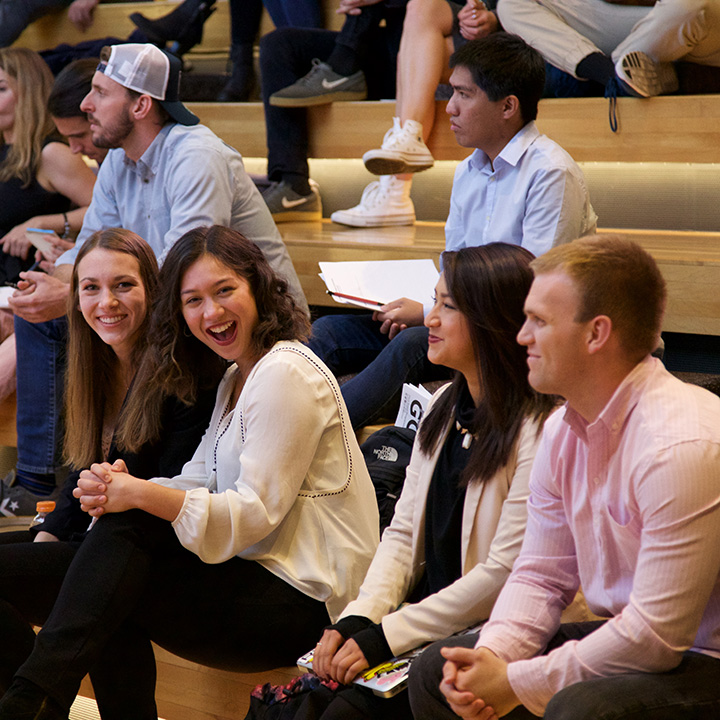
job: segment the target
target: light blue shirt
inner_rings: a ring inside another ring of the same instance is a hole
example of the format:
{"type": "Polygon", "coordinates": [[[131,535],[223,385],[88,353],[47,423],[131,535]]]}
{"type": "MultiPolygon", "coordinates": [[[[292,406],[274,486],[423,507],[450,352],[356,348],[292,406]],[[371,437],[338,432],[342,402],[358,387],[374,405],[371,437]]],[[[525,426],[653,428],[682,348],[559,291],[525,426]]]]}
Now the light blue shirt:
{"type": "Polygon", "coordinates": [[[556,143],[540,133],[533,121],[520,130],[500,152],[493,164],[485,153],[478,149],[458,165],[454,178],[449,215],[445,227],[447,251],[497,242],[504,242],[523,246],[537,256],[556,245],[568,242],[595,231],[597,218],[592,207],[582,171],[569,154],[556,143]]]}
{"type": "Polygon", "coordinates": [[[240,154],[203,125],[189,126],[169,122],[160,132],[137,162],[130,160],[122,149],[111,150],[100,168],[92,199],[75,247],[61,256],[55,264],[73,263],[80,245],[95,231],[113,227],[127,228],[144,238],[153,249],[160,264],[176,240],[192,228],[217,224],[234,228],[258,245],[275,271],[287,280],[290,291],[303,308],[307,308],[303,292],[289,255],[265,202],[245,170],[240,154]]]}

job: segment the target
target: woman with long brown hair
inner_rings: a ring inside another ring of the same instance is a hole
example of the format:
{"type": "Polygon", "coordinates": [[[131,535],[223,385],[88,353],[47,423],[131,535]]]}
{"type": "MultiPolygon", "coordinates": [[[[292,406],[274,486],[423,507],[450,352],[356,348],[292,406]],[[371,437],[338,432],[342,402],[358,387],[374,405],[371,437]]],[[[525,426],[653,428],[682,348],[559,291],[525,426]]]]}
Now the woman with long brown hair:
{"type": "MultiPolygon", "coordinates": [[[[534,393],[527,380],[526,354],[515,339],[524,319],[523,304],[532,281],[531,253],[519,246],[495,243],[443,254],[443,271],[437,285],[434,306],[424,321],[429,330],[428,360],[455,370],[454,380],[435,394],[418,432],[401,496],[357,598],[344,609],[339,622],[325,630],[314,651],[313,669],[319,676],[347,685],[366,669],[433,640],[439,639],[487,619],[520,549],[525,527],[529,474],[543,422],[555,404],[551,398],[534,393]]],[[[406,691],[390,699],[379,699],[366,691],[351,687],[341,691],[322,716],[322,720],[365,718],[411,718],[406,691]]]]}
{"type": "Polygon", "coordinates": [[[196,372],[206,364],[221,361],[229,366],[219,387],[210,424],[192,459],[173,477],[138,478],[118,465],[96,464],[82,474],[76,494],[98,520],[76,553],[51,613],[37,637],[33,652],[17,673],[12,686],[0,702],[0,719],[41,712],[43,718],[65,718],[83,677],[90,670],[102,718],[157,718],[154,700],[154,660],[150,640],[196,662],[227,668],[258,668],[291,663],[356,592],[378,541],[378,513],[374,492],[334,376],[301,342],[308,322],[257,246],[232,229],[217,226],[189,231],[171,247],[160,273],[161,288],[149,333],[151,343],[135,382],[143,392],[132,395],[119,432],[120,443],[134,447],[136,426],[146,438],[154,433],[156,400],[171,394],[187,397],[197,388],[196,372]]]}

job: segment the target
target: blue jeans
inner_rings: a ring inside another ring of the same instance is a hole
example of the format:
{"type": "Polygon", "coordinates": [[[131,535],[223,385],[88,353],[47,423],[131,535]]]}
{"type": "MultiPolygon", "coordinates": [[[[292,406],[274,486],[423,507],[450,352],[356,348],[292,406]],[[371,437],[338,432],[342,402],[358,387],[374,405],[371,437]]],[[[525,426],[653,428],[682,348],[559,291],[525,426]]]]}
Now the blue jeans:
{"type": "Polygon", "coordinates": [[[396,407],[402,392],[403,383],[418,383],[451,377],[448,368],[431,364],[427,358],[428,330],[424,327],[412,327],[402,331],[391,341],[379,331],[380,323],[373,320],[370,314],[357,315],[330,315],[321,317],[313,323],[311,336],[307,344],[326,364],[336,376],[352,373],[359,373],[340,387],[354,428],[359,428],[374,421],[396,407]]]}
{"type": "Polygon", "coordinates": [[[15,326],[17,362],[17,469],[34,474],[51,474],[63,465],[60,460],[62,436],[61,412],[64,394],[65,351],[67,331],[67,318],[63,317],[42,323],[30,323],[16,316],[14,322],[15,326]]]}
{"type": "MultiPolygon", "coordinates": [[[[670,671],[661,673],[628,673],[606,678],[599,678],[573,684],[558,692],[546,707],[544,720],[716,720],[720,715],[720,660],[700,653],[686,652],[679,666],[670,671]]],[[[431,646],[413,664],[409,680],[410,702],[415,720],[458,720],[446,703],[439,689],[444,659],[440,654],[440,648],[446,646],[475,647],[477,633],[440,641],[431,646]]],[[[580,639],[596,629],[602,622],[564,624],[548,645],[546,653],[569,640],[580,639]]],[[[523,720],[537,717],[521,706],[505,716],[508,720],[523,720]]]]}

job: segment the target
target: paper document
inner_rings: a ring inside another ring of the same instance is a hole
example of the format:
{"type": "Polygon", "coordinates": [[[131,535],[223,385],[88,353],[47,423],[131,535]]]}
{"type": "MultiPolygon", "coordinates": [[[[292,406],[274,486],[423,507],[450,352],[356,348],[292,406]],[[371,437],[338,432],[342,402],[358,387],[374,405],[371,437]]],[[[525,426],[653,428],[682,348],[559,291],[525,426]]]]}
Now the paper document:
{"type": "Polygon", "coordinates": [[[334,299],[338,302],[376,310],[378,306],[403,297],[411,299],[426,305],[431,302],[439,274],[432,259],[413,260],[319,262],[321,271],[320,275],[334,299]]]}
{"type": "Polygon", "coordinates": [[[416,386],[408,383],[404,383],[403,388],[399,411],[395,422],[395,426],[401,427],[417,431],[421,420],[424,414],[431,395],[423,386],[416,386]]]}
{"type": "Polygon", "coordinates": [[[16,292],[16,288],[8,286],[0,286],[0,309],[10,309],[9,305],[8,300],[16,292]]]}

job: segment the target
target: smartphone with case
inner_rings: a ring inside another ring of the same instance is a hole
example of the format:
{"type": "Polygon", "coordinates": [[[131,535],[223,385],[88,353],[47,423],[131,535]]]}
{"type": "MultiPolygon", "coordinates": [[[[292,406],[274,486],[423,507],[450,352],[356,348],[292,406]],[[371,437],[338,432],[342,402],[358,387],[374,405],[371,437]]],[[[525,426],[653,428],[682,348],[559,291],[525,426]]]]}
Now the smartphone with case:
{"type": "Polygon", "coordinates": [[[45,254],[51,253],[54,248],[53,244],[48,240],[46,236],[52,236],[53,238],[60,239],[58,234],[55,231],[41,228],[26,228],[25,233],[27,238],[32,244],[32,245],[45,254]]]}

